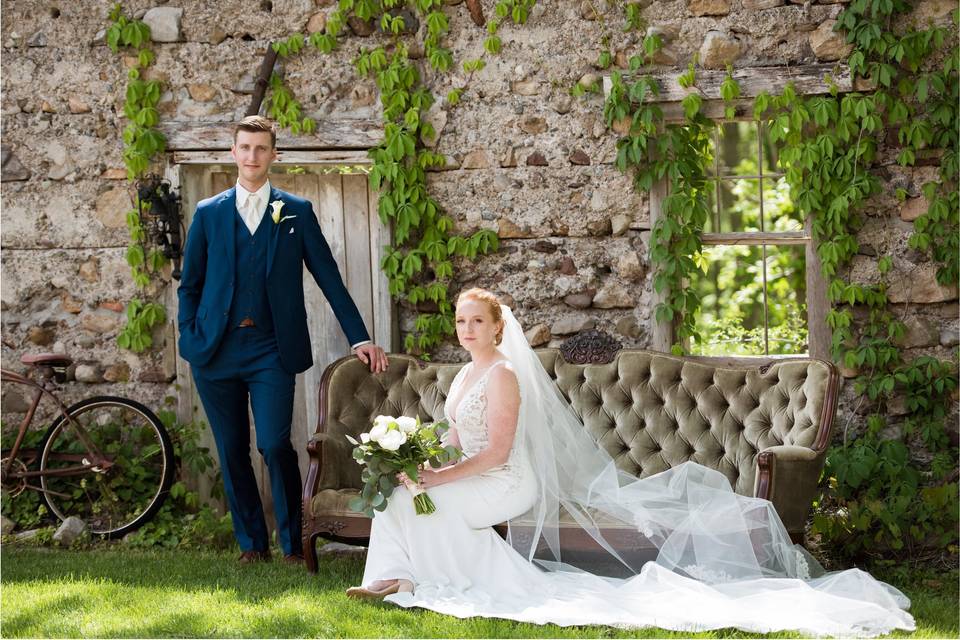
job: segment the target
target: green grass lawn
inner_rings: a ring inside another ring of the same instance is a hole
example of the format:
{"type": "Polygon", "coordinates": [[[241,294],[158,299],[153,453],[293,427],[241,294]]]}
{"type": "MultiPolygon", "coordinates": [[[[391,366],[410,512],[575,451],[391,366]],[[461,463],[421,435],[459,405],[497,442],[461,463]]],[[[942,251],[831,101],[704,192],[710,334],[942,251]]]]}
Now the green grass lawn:
{"type": "MultiPolygon", "coordinates": [[[[320,574],[310,575],[302,568],[279,563],[239,566],[234,553],[205,553],[193,551],[140,551],[116,548],[75,551],[15,547],[7,544],[0,551],[0,627],[3,637],[496,637],[659,637],[691,637],[687,634],[654,629],[624,631],[601,627],[560,628],[485,619],[461,620],[421,610],[406,610],[379,603],[359,602],[345,598],[344,589],[360,581],[363,565],[356,559],[321,559],[320,574]]],[[[892,637],[958,638],[958,586],[956,572],[931,580],[931,575],[915,575],[900,586],[913,600],[919,631],[892,637]]],[[[711,638],[752,637],[732,629],[693,636],[711,638]]],[[[769,637],[798,637],[787,633],[769,637]]]]}

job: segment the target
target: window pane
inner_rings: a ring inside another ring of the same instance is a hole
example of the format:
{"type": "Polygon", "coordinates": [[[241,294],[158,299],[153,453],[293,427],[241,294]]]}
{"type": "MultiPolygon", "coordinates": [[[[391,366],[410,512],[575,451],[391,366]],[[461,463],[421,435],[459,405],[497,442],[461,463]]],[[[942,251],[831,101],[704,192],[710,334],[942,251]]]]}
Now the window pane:
{"type": "Polygon", "coordinates": [[[755,179],[719,180],[719,206],[720,232],[735,232],[760,231],[760,179],[755,179]]]}
{"type": "Polygon", "coordinates": [[[761,123],[760,128],[763,139],[763,146],[762,150],[763,158],[762,167],[764,175],[774,173],[779,174],[784,172],[784,168],[780,165],[779,143],[775,143],[770,139],[769,132],[769,128],[766,123],[761,123]]]}
{"type": "Polygon", "coordinates": [[[758,175],[758,124],[754,122],[728,122],[718,125],[718,148],[716,153],[720,176],[737,176],[758,175]]]}
{"type": "Polygon", "coordinates": [[[764,196],[763,201],[764,231],[773,232],[798,232],[804,230],[804,224],[800,213],[795,207],[792,200],[790,187],[783,176],[778,178],[762,178],[764,196]]]}
{"type": "Polygon", "coordinates": [[[803,246],[766,246],[766,299],[764,295],[764,246],[724,246],[704,247],[703,255],[707,262],[707,273],[698,272],[690,284],[702,302],[695,321],[702,338],[699,342],[691,341],[690,352],[697,355],[739,355],[798,354],[807,352],[805,277],[805,255],[803,246]]]}

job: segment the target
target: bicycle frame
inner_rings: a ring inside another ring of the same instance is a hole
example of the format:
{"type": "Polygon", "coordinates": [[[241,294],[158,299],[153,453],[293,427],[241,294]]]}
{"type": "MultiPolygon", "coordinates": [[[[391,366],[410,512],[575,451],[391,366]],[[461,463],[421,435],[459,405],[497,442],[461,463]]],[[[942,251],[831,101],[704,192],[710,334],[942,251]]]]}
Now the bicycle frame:
{"type": "MultiPolygon", "coordinates": [[[[35,390],[31,405],[19,427],[18,432],[13,448],[9,451],[2,471],[4,477],[29,478],[40,476],[50,477],[75,475],[107,468],[112,465],[112,461],[103,455],[89,437],[85,429],[75,420],[70,415],[67,407],[46,383],[47,379],[41,376],[41,383],[12,371],[0,369],[0,381],[29,387],[35,390]],[[80,454],[76,454],[66,457],[67,461],[77,456],[79,464],[54,470],[13,471],[13,463],[19,459],[18,455],[28,428],[44,395],[52,398],[65,422],[71,426],[82,444],[86,447],[89,459],[80,454]]],[[[28,484],[29,488],[43,492],[48,490],[28,484]]]]}

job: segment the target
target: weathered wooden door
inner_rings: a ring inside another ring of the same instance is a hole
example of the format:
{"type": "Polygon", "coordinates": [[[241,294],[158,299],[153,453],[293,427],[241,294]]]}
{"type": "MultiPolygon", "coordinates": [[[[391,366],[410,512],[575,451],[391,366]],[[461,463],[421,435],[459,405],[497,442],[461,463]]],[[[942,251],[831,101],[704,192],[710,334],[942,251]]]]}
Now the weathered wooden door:
{"type": "MultiPolygon", "coordinates": [[[[374,341],[389,352],[394,348],[396,320],[385,277],[379,268],[383,247],[390,244],[389,228],[382,226],[377,214],[376,195],[369,190],[367,175],[353,167],[341,165],[297,163],[303,172],[291,173],[281,164],[275,165],[269,179],[273,186],[310,200],[345,283],[374,341]]],[[[291,439],[299,459],[301,474],[305,476],[308,461],[305,447],[316,428],[318,417],[318,388],[322,372],[331,362],[350,353],[350,347],[326,300],[308,270],[304,269],[304,287],[314,364],[309,370],[297,376],[294,415],[291,439]]],[[[183,200],[184,222],[188,230],[197,202],[230,188],[236,181],[236,167],[230,164],[213,164],[200,155],[192,165],[190,157],[181,158],[177,175],[183,200]]],[[[196,393],[187,363],[178,357],[179,407],[180,419],[205,419],[202,406],[196,393]]],[[[253,446],[252,460],[265,509],[272,526],[272,503],[266,465],[253,446]]],[[[176,297],[172,293],[169,308],[173,318],[176,313],[176,297]]],[[[215,451],[212,436],[208,430],[205,435],[209,447],[215,451]]],[[[255,433],[251,424],[251,443],[255,443],[255,433]]],[[[210,487],[199,486],[207,494],[210,487]]]]}

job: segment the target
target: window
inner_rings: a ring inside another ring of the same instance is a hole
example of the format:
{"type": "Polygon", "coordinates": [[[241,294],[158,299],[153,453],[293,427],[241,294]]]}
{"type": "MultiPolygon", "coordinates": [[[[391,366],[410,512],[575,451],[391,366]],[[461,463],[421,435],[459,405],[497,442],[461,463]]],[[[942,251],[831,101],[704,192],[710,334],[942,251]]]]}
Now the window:
{"type": "Polygon", "coordinates": [[[827,357],[828,341],[821,301],[823,289],[809,227],[793,204],[789,188],[780,165],[776,146],[770,142],[764,122],[739,121],[718,123],[713,134],[713,163],[708,172],[708,201],[711,211],[702,239],[704,247],[699,265],[702,270],[691,277],[690,284],[702,303],[694,322],[702,338],[687,345],[690,354],[705,356],[765,356],[809,354],[816,357],[827,357]]]}

